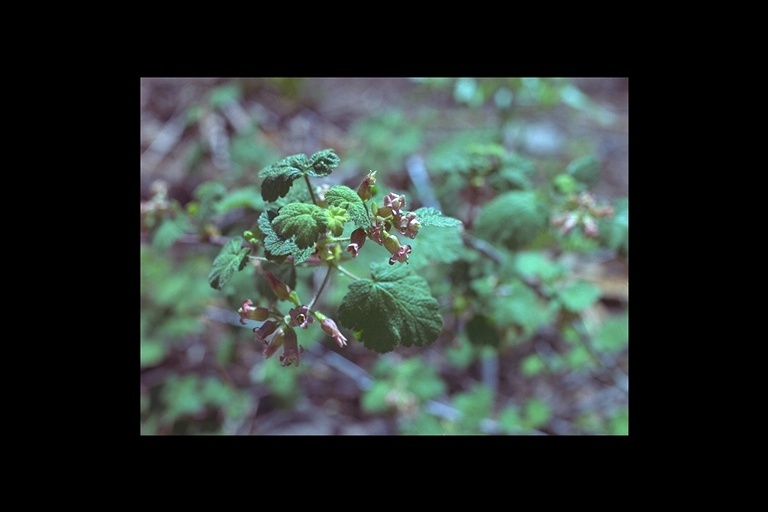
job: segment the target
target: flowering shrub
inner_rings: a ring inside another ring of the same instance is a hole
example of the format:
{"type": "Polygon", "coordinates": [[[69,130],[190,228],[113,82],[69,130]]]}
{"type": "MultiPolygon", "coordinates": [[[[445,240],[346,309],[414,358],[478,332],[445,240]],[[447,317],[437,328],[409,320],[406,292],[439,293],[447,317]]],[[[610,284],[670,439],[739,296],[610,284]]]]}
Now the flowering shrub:
{"type": "Polygon", "coordinates": [[[402,244],[398,235],[414,240],[423,227],[448,227],[460,230],[461,222],[432,208],[422,208],[412,211],[406,210],[407,196],[391,192],[385,195],[380,206],[371,200],[376,186],[376,171],[369,172],[356,190],[342,185],[314,190],[309,179],[328,176],[341,160],[332,149],[326,149],[308,157],[302,154],[288,157],[262,170],[262,198],[269,203],[288,195],[294,182],[303,178],[309,192],[310,202],[293,202],[262,212],[254,231],[247,231],[227,243],[216,258],[208,278],[210,285],[219,290],[238,272],[250,263],[257,265],[264,261],[294,266],[300,265],[326,267],[326,273],[322,284],[309,302],[302,302],[295,290],[265,269],[262,274],[277,300],[293,303],[287,314],[278,308],[276,302],[255,307],[251,299],[245,299],[238,311],[242,324],[247,319],[265,322],[253,330],[256,339],[265,345],[263,353],[267,358],[283,347],[280,360],[283,365],[299,364],[303,348],[298,345],[295,328],[306,329],[316,320],[321,329],[343,348],[348,340],[341,332],[334,320],[314,307],[333,271],[342,271],[351,276],[340,264],[358,256],[368,238],[386,249],[389,255],[387,264],[372,264],[370,280],[355,277],[338,309],[340,325],[353,330],[356,337],[369,348],[382,353],[390,351],[400,345],[426,345],[438,338],[443,326],[438,304],[425,280],[399,265],[406,265],[413,250],[411,244],[402,244]],[[341,237],[348,222],[355,228],[349,237],[341,237]]]}

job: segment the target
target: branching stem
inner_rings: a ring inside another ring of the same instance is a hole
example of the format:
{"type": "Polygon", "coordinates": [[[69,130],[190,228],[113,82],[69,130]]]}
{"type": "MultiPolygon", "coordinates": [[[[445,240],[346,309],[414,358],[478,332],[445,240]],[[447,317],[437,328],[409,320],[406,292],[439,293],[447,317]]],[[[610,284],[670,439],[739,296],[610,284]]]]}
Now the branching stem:
{"type": "Polygon", "coordinates": [[[317,301],[323,290],[330,278],[332,271],[334,267],[332,265],[328,265],[328,269],[323,281],[320,286],[320,287],[314,296],[307,308],[311,310],[317,301]]]}

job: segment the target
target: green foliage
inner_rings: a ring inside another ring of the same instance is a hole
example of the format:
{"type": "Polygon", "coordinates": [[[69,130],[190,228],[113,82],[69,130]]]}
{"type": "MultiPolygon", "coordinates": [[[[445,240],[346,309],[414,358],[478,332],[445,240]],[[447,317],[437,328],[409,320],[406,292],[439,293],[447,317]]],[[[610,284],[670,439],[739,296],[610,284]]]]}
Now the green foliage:
{"type": "Polygon", "coordinates": [[[315,205],[296,203],[282,207],[277,215],[271,222],[275,234],[283,240],[291,240],[301,249],[311,247],[317,240],[319,236],[327,230],[328,217],[323,209],[315,205]]]}
{"type": "Polygon", "coordinates": [[[438,303],[431,295],[427,282],[403,266],[389,266],[373,263],[371,267],[371,280],[365,279],[353,282],[339,308],[339,319],[342,325],[354,330],[357,338],[361,340],[367,348],[383,353],[393,350],[396,346],[423,346],[433,342],[442,330],[443,322],[438,303]]]}
{"type": "Polygon", "coordinates": [[[482,314],[475,314],[469,321],[466,326],[467,335],[471,343],[475,345],[481,346],[485,345],[497,347],[500,345],[500,337],[496,330],[492,319],[482,314]]]}
{"type": "Polygon", "coordinates": [[[261,211],[265,208],[265,204],[258,189],[252,185],[235,189],[225,194],[214,206],[216,214],[225,214],[233,210],[240,208],[245,208],[257,211],[261,211]]]}
{"type": "Polygon", "coordinates": [[[188,219],[182,216],[164,219],[156,230],[154,234],[152,242],[156,249],[160,251],[164,251],[170,248],[176,240],[190,230],[191,225],[188,219]]]}
{"type": "Polygon", "coordinates": [[[596,349],[603,351],[616,351],[625,347],[627,343],[629,331],[628,314],[624,314],[612,316],[605,321],[599,331],[594,337],[593,342],[596,349]]]}
{"type": "Polygon", "coordinates": [[[338,237],[342,235],[344,229],[344,225],[349,219],[349,215],[345,209],[334,206],[329,206],[326,210],[328,228],[334,236],[338,237]]]}
{"type": "MultiPolygon", "coordinates": [[[[261,234],[261,239],[264,246],[266,257],[271,260],[283,261],[286,255],[292,255],[294,259],[294,264],[300,264],[310,257],[314,250],[314,246],[310,245],[301,249],[297,244],[294,235],[287,239],[280,237],[275,231],[271,222],[279,215],[275,212],[271,211],[265,211],[259,216],[258,223],[258,227],[261,234]]],[[[292,203],[298,205],[302,203],[292,203]]]]}
{"type": "Polygon", "coordinates": [[[461,258],[465,253],[463,241],[461,235],[463,228],[460,220],[442,215],[438,210],[431,208],[420,208],[414,211],[422,227],[415,239],[407,241],[412,247],[412,253],[409,259],[409,263],[412,268],[416,269],[437,263],[451,263],[461,258]]]}
{"type": "Polygon", "coordinates": [[[399,407],[407,411],[413,408],[416,404],[420,404],[445,393],[446,389],[445,384],[432,366],[426,364],[419,358],[415,357],[406,359],[396,364],[387,359],[382,359],[377,362],[373,370],[376,379],[372,386],[362,395],[361,405],[364,410],[371,413],[382,412],[399,407]]]}
{"type": "Polygon", "coordinates": [[[455,433],[462,434],[475,434],[480,432],[480,422],[489,416],[492,409],[493,401],[492,393],[488,387],[483,385],[476,385],[468,391],[456,395],[453,400],[453,405],[461,414],[458,424],[459,430],[455,433]]]}
{"type": "Polygon", "coordinates": [[[248,257],[250,249],[246,247],[242,247],[244,240],[242,237],[234,237],[222,248],[219,254],[215,259],[208,277],[208,282],[212,288],[219,290],[229,281],[236,272],[244,269],[248,261],[248,257]]]}
{"type": "Polygon", "coordinates": [[[366,228],[370,227],[370,219],[365,205],[357,193],[357,192],[348,187],[341,185],[336,185],[325,192],[325,198],[328,205],[342,208],[348,212],[350,218],[356,226],[366,228]]]}
{"type": "Polygon", "coordinates": [[[314,177],[328,176],[338,164],[340,159],[331,148],[317,152],[308,158],[305,154],[298,154],[287,157],[278,162],[263,169],[259,172],[259,177],[264,179],[262,186],[262,198],[266,201],[274,201],[280,197],[284,197],[288,192],[294,180],[305,176],[314,177]]]}
{"type": "Polygon", "coordinates": [[[537,193],[532,191],[510,191],[495,198],[483,206],[475,224],[475,232],[476,236],[492,243],[502,245],[510,249],[522,249],[530,243],[547,227],[548,219],[547,209],[539,198],[537,193]]]}
{"type": "Polygon", "coordinates": [[[417,216],[422,227],[458,227],[462,225],[461,221],[451,217],[443,216],[442,212],[436,209],[428,207],[423,207],[412,212],[417,216]]]}
{"type": "Polygon", "coordinates": [[[568,284],[558,292],[558,298],[566,309],[573,312],[578,312],[588,308],[593,305],[600,295],[600,290],[595,286],[586,282],[579,281],[568,284]]]}

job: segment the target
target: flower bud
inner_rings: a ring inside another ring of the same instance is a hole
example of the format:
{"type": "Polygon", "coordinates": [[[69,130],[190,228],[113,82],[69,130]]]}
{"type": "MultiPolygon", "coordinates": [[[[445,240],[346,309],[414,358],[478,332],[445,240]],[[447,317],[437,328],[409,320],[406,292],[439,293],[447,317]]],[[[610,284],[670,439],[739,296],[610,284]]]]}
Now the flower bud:
{"type": "Polygon", "coordinates": [[[278,298],[284,300],[288,299],[291,293],[291,288],[287,285],[276,278],[272,273],[268,271],[264,271],[264,275],[268,282],[270,287],[275,294],[278,298]]]}
{"type": "Polygon", "coordinates": [[[404,207],[406,203],[406,199],[404,195],[398,195],[394,193],[388,193],[383,199],[384,203],[384,207],[390,208],[394,215],[400,215],[400,209],[404,207]]]}
{"type": "Polygon", "coordinates": [[[372,188],[376,181],[375,174],[376,176],[376,171],[371,170],[366,177],[362,182],[358,188],[357,191],[358,196],[364,201],[366,201],[370,199],[372,195],[372,188]]]}
{"type": "Polygon", "coordinates": [[[331,318],[324,317],[321,322],[321,329],[325,332],[330,336],[337,342],[340,347],[347,346],[347,339],[339,330],[335,322],[331,318]]]}
{"type": "Polygon", "coordinates": [[[397,237],[393,235],[390,235],[385,239],[383,244],[388,251],[392,254],[396,254],[400,249],[401,245],[397,237]]]}
{"type": "Polygon", "coordinates": [[[351,253],[353,257],[357,257],[359,251],[362,247],[366,239],[366,231],[362,228],[358,228],[352,232],[351,237],[351,243],[348,245],[346,250],[351,253]]]}

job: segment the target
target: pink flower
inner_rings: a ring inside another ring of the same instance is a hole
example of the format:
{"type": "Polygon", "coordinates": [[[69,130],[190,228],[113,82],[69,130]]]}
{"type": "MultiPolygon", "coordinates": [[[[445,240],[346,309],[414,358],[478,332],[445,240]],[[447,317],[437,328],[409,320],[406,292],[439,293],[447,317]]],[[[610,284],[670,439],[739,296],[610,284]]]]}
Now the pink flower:
{"type": "Polygon", "coordinates": [[[394,225],[400,232],[402,234],[412,239],[417,235],[421,226],[420,222],[417,218],[416,214],[412,212],[408,212],[405,216],[399,215],[395,216],[393,220],[394,225]]]}
{"type": "Polygon", "coordinates": [[[326,317],[321,322],[321,328],[330,336],[337,342],[340,347],[343,347],[347,345],[347,339],[339,330],[335,322],[331,319],[326,317]]]}
{"type": "Polygon", "coordinates": [[[238,314],[240,315],[240,322],[242,325],[246,325],[245,319],[260,321],[265,321],[269,316],[269,311],[267,308],[259,307],[254,307],[251,300],[247,299],[238,310],[238,314]]]}
{"type": "Polygon", "coordinates": [[[407,262],[408,254],[411,253],[411,245],[403,245],[397,252],[393,254],[389,261],[389,264],[392,265],[397,261],[402,262],[407,262]]]}
{"type": "Polygon", "coordinates": [[[276,322],[272,320],[267,320],[258,328],[254,328],[253,331],[255,334],[257,339],[265,344],[270,343],[267,339],[270,335],[274,333],[278,326],[276,322]]]}
{"type": "Polygon", "coordinates": [[[404,195],[398,195],[394,193],[388,193],[383,199],[385,208],[390,208],[393,215],[400,215],[400,209],[406,205],[406,199],[404,195]]]}
{"type": "Polygon", "coordinates": [[[288,311],[291,318],[291,325],[306,329],[308,324],[314,322],[314,318],[310,315],[308,307],[306,305],[302,305],[299,309],[292,308],[288,311]]]}
{"type": "Polygon", "coordinates": [[[352,232],[351,237],[351,243],[348,245],[346,250],[351,253],[353,257],[357,257],[359,251],[362,247],[366,239],[366,231],[362,228],[358,228],[352,232]]]}
{"type": "Polygon", "coordinates": [[[294,362],[298,368],[300,361],[300,354],[304,351],[303,347],[299,346],[297,342],[297,337],[295,331],[290,328],[286,328],[284,333],[283,340],[284,349],[282,354],[279,359],[283,367],[284,366],[289,366],[294,362]]]}
{"type": "Polygon", "coordinates": [[[280,328],[275,334],[271,341],[268,342],[265,340],[266,347],[264,348],[263,353],[264,357],[268,358],[276,352],[279,347],[283,345],[285,338],[285,328],[280,328]]]}

